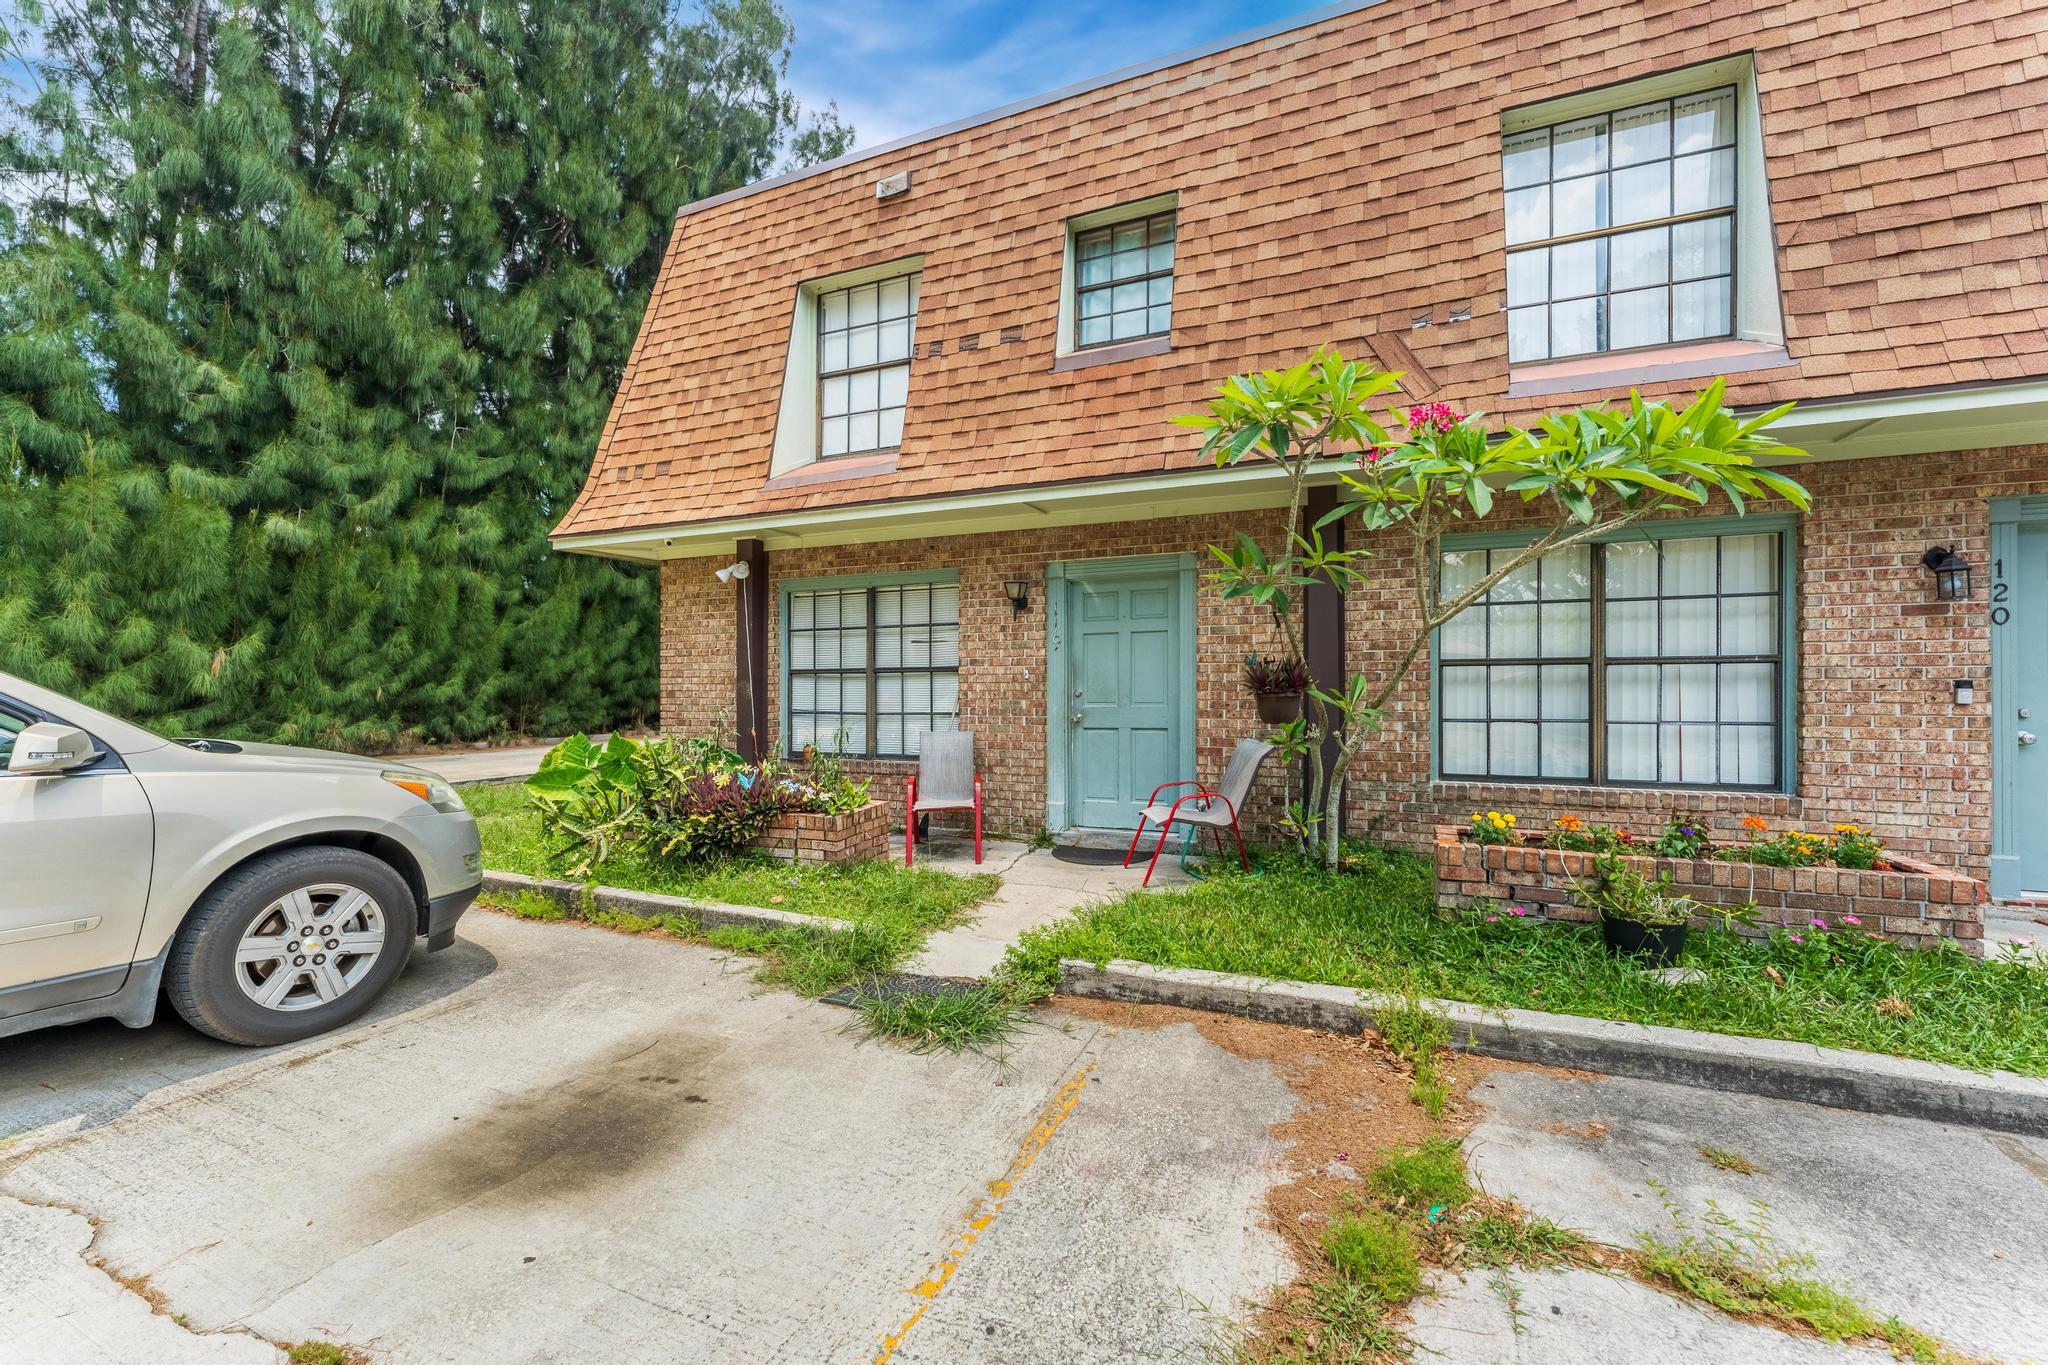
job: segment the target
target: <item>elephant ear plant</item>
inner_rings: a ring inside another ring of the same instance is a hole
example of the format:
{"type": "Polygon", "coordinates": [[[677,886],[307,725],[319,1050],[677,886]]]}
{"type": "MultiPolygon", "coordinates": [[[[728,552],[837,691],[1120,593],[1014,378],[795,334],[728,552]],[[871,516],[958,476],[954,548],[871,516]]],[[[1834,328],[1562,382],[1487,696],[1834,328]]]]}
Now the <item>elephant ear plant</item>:
{"type": "Polygon", "coordinates": [[[1325,866],[1338,863],[1337,813],[1351,765],[1385,721],[1385,706],[1425,652],[1432,634],[1512,574],[1556,551],[1610,536],[1660,512],[1706,505],[1717,492],[1740,514],[1754,501],[1780,498],[1803,511],[1809,496],[1797,482],[1756,462],[1804,455],[1767,434],[1791,404],[1744,419],[1723,406],[1724,382],[1717,379],[1683,408],[1633,395],[1625,406],[1580,408],[1500,433],[1438,401],[1388,413],[1384,426],[1369,412],[1371,402],[1399,388],[1400,375],[1365,369],[1326,346],[1297,366],[1229,378],[1203,411],[1173,421],[1204,433],[1202,451],[1221,469],[1250,460],[1272,464],[1284,478],[1285,506],[1265,540],[1242,530],[1233,545],[1209,547],[1220,566],[1211,576],[1225,599],[1252,601],[1268,609],[1292,657],[1307,658],[1294,608],[1303,589],[1322,582],[1342,594],[1364,580],[1365,550],[1332,550],[1321,533],[1333,522],[1355,517],[1366,530],[1407,536],[1412,552],[1400,561],[1414,609],[1396,631],[1391,662],[1374,673],[1321,681],[1308,692],[1309,712],[1275,736],[1284,757],[1308,760],[1306,791],[1289,819],[1304,847],[1319,845],[1325,866]],[[1481,524],[1503,504],[1515,507],[1514,524],[1530,533],[1527,547],[1497,558],[1490,572],[1449,598],[1441,595],[1436,570],[1442,536],[1481,524]],[[1309,484],[1335,476],[1344,501],[1313,526],[1302,526],[1309,484]]]}

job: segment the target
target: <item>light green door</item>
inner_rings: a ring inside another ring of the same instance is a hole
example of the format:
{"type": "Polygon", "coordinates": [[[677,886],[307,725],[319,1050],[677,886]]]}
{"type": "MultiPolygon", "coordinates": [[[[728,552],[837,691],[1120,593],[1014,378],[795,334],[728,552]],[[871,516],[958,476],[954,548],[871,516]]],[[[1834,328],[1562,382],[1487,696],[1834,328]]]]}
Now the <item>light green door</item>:
{"type": "Polygon", "coordinates": [[[1066,728],[1064,824],[1093,828],[1131,829],[1150,792],[1160,784],[1196,776],[1185,769],[1192,751],[1193,680],[1184,612],[1185,576],[1177,567],[1118,573],[1113,567],[1070,566],[1077,574],[1065,583],[1063,640],[1065,696],[1053,724],[1066,728]]]}
{"type": "Polygon", "coordinates": [[[2006,850],[2018,884],[1998,888],[2005,894],[2048,891],[2048,523],[2019,524],[2009,543],[2010,556],[1997,554],[2007,545],[1994,546],[1990,603],[1994,634],[2007,637],[1992,679],[1992,703],[2001,713],[1996,733],[1997,800],[2010,808],[1999,812],[1998,824],[2010,835],[2006,850]]]}

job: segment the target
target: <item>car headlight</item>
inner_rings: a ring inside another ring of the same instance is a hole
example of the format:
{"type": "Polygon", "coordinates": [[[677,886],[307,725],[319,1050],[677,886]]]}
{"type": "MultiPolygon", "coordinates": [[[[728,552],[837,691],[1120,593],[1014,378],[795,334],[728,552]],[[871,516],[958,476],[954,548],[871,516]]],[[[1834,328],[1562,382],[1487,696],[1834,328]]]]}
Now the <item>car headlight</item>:
{"type": "Polygon", "coordinates": [[[428,803],[437,811],[444,813],[459,813],[466,809],[462,799],[451,785],[428,774],[400,771],[386,771],[381,774],[383,779],[428,803]]]}

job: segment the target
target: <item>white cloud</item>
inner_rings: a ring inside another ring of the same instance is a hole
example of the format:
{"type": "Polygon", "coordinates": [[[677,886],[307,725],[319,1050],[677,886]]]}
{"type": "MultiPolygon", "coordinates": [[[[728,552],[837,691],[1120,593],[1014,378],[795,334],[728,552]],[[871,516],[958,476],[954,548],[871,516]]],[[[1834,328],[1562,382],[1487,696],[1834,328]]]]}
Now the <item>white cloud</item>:
{"type": "Polygon", "coordinates": [[[870,0],[790,0],[798,35],[790,73],[793,87],[807,109],[836,101],[843,119],[855,126],[858,147],[871,147],[944,123],[1250,27],[1294,8],[1248,4],[1240,0],[1197,0],[1176,6],[1142,7],[1088,1],[1042,7],[978,0],[962,4],[923,7],[870,0]]]}

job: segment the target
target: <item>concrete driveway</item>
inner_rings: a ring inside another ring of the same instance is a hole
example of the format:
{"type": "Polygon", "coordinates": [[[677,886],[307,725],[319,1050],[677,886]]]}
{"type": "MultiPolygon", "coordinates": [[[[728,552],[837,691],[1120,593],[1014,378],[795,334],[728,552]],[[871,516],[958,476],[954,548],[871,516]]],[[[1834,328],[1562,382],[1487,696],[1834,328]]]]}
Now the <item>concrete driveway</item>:
{"type": "MultiPolygon", "coordinates": [[[[1049,1009],[1000,1072],[978,1058],[918,1058],[844,1034],[845,1012],[752,988],[743,965],[688,945],[473,913],[457,948],[417,960],[368,1022],[295,1048],[253,1052],[211,1043],[172,1019],[140,1032],[96,1024],[0,1042],[0,1222],[0,1360],[30,1364],[279,1360],[276,1343],[321,1337],[393,1362],[1110,1362],[1211,1359],[1236,1317],[1293,1273],[1262,1205],[1290,1158],[1270,1130],[1296,1113],[1297,1097],[1269,1066],[1214,1046],[1190,1023],[1127,1028],[1049,1009]]],[[[1564,1222],[1621,1243],[1662,1218],[1643,1181],[1658,1177],[1689,1207],[1757,1194],[1780,1206],[1779,1235],[1818,1253],[1817,1273],[1972,1350],[2016,1361],[2048,1353],[2048,1147],[2015,1139],[1652,1085],[1503,1070],[1473,1092],[1488,1108],[1469,1144],[1482,1179],[1564,1222]],[[1698,1141],[1744,1151],[1766,1174],[1731,1178],[1699,1161],[1698,1141]]],[[[1416,1311],[1416,1337],[1448,1362],[1826,1361],[1882,1357],[1785,1338],[1599,1275],[1531,1276],[1520,1334],[1483,1282],[1446,1281],[1416,1311]]]]}

